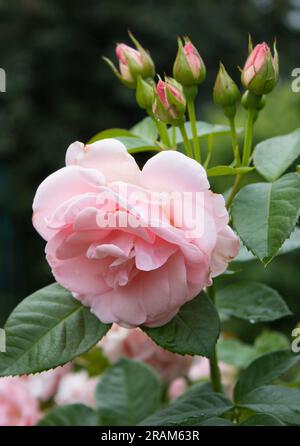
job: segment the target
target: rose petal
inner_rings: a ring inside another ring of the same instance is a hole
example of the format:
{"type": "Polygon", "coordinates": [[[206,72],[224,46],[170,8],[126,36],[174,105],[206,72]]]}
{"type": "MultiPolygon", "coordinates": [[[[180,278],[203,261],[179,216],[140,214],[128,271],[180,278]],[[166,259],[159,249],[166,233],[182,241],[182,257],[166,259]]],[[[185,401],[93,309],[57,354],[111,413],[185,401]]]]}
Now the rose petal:
{"type": "Polygon", "coordinates": [[[48,224],[51,220],[56,210],[61,204],[77,195],[95,191],[99,185],[103,184],[104,179],[100,172],[92,169],[83,169],[77,166],[70,166],[58,170],[45,179],[38,188],[33,203],[33,224],[36,230],[41,234],[44,239],[48,240],[55,232],[54,230],[49,228],[48,224]],[[90,172],[93,176],[93,177],[86,175],[90,172]]]}
{"type": "Polygon", "coordinates": [[[140,170],[133,157],[128,153],[126,148],[122,143],[115,139],[104,139],[90,144],[84,145],[83,143],[77,142],[70,145],[66,154],[66,165],[79,165],[83,167],[91,167],[100,171],[105,176],[106,182],[111,182],[116,180],[121,181],[125,181],[131,183],[138,184],[140,177],[140,170]]]}
{"type": "Polygon", "coordinates": [[[210,188],[204,168],[197,162],[176,151],[168,150],[170,151],[161,152],[148,160],[142,169],[141,182],[142,186],[151,190],[158,191],[187,192],[203,192],[210,188]]]}

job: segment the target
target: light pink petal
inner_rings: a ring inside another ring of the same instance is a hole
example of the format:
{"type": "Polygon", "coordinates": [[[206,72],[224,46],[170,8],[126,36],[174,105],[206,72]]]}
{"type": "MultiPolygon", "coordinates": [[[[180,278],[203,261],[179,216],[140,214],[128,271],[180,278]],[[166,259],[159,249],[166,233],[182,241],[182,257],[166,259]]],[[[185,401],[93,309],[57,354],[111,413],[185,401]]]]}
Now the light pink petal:
{"type": "Polygon", "coordinates": [[[211,263],[211,274],[213,278],[221,274],[227,269],[228,263],[236,257],[239,251],[240,247],[239,239],[238,238],[230,227],[226,226],[218,235],[216,246],[212,254],[211,263]]]}
{"type": "Polygon", "coordinates": [[[141,283],[143,288],[142,303],[147,315],[147,319],[144,325],[151,327],[155,327],[163,325],[170,321],[178,311],[181,306],[189,300],[186,272],[184,261],[182,256],[178,254],[174,254],[163,267],[150,273],[145,273],[141,275],[142,279],[141,283]]]}
{"type": "Polygon", "coordinates": [[[79,142],[76,142],[70,145],[66,154],[66,165],[79,165],[83,167],[90,167],[99,171],[105,176],[106,182],[119,181],[123,181],[131,183],[138,184],[140,177],[140,170],[133,157],[128,153],[126,148],[122,143],[115,139],[104,139],[87,145],[79,142]]]}
{"type": "Polygon", "coordinates": [[[105,294],[96,298],[91,301],[92,312],[104,323],[110,323],[115,322],[124,327],[129,327],[127,328],[135,327],[144,323],[146,319],[146,315],[141,305],[141,301],[139,297],[137,289],[141,287],[137,287],[135,281],[139,279],[137,278],[124,287],[120,286],[113,290],[109,291],[105,294]]]}
{"type": "Polygon", "coordinates": [[[95,191],[99,185],[103,184],[104,179],[100,172],[90,169],[83,169],[78,166],[69,166],[56,171],[45,179],[38,188],[33,203],[33,224],[36,229],[46,240],[54,234],[54,230],[49,228],[48,224],[51,220],[56,210],[61,204],[77,195],[95,191]]]}
{"type": "Polygon", "coordinates": [[[87,208],[94,207],[96,203],[97,192],[90,192],[78,195],[62,203],[55,211],[50,221],[49,222],[48,227],[52,229],[61,229],[66,225],[74,223],[79,213],[87,208]]]}
{"type": "Polygon", "coordinates": [[[168,259],[178,248],[176,245],[169,244],[161,239],[158,239],[155,245],[147,243],[141,239],[137,239],[135,242],[135,260],[136,266],[139,270],[148,271],[156,269],[161,267],[168,259]]]}
{"type": "Polygon", "coordinates": [[[91,260],[87,258],[86,254],[69,259],[61,260],[56,258],[56,247],[54,243],[56,243],[55,239],[51,239],[48,243],[46,249],[46,257],[48,262],[52,268],[52,272],[57,282],[72,292],[83,294],[91,294],[93,295],[98,294],[100,295],[107,291],[109,288],[102,276],[101,272],[107,267],[99,260],[91,260]]]}
{"type": "Polygon", "coordinates": [[[202,166],[197,162],[179,152],[170,150],[169,151],[161,152],[148,160],[142,169],[141,182],[142,186],[151,190],[157,191],[186,192],[201,192],[206,191],[209,187],[209,183],[207,179],[206,173],[202,166]]]}

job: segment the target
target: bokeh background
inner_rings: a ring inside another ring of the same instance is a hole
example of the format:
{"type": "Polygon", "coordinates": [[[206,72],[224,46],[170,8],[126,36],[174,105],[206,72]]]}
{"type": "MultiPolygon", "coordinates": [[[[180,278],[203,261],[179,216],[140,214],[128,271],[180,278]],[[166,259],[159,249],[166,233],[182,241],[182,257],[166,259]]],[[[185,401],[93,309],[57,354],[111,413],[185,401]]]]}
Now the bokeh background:
{"type": "MultiPolygon", "coordinates": [[[[300,95],[291,91],[291,72],[294,67],[300,67],[300,0],[163,0],[159,1],[121,0],[9,0],[0,0],[0,66],[5,69],[7,77],[7,92],[0,95],[0,327],[16,303],[33,291],[52,282],[52,277],[44,257],[44,243],[31,226],[31,204],[37,186],[50,173],[63,165],[65,150],[70,143],[76,140],[86,141],[100,130],[115,127],[128,128],[144,117],[143,112],[136,107],[133,93],[122,86],[101,59],[102,54],[114,59],[115,42],[128,42],[127,28],[150,50],[158,72],[171,74],[171,68],[177,51],[176,36],[188,34],[201,53],[208,70],[207,81],[200,88],[197,107],[201,119],[219,123],[225,122],[222,113],[211,104],[212,88],[220,59],[234,78],[239,81],[238,65],[242,66],[247,55],[247,33],[251,33],[255,42],[265,40],[271,44],[276,35],[280,54],[281,76],[279,86],[268,98],[268,102],[256,126],[256,141],[289,132],[300,126],[300,95]]],[[[280,329],[288,333],[300,319],[300,276],[299,272],[300,252],[279,257],[266,269],[257,262],[251,262],[238,278],[255,278],[273,286],[279,290],[295,313],[293,317],[272,324],[271,328],[280,329]]],[[[230,141],[225,137],[217,141],[213,163],[230,159],[230,141]]],[[[246,323],[238,323],[233,329],[248,341],[264,326],[258,325],[253,327],[246,323]]],[[[218,192],[230,185],[218,182],[213,185],[218,192]]],[[[221,280],[229,282],[236,280],[232,275],[221,280]]],[[[239,122],[244,118],[240,110],[239,122]]]]}

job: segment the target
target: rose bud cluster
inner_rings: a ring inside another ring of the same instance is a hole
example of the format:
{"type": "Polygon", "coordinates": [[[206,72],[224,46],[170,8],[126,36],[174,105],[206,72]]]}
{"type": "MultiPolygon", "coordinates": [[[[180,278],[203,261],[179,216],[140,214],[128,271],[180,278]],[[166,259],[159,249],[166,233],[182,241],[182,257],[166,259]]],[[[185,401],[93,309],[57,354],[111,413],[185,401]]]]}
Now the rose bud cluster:
{"type": "Polygon", "coordinates": [[[178,38],[178,50],[175,62],[173,68],[173,75],[176,80],[186,87],[194,86],[201,83],[205,80],[206,74],[206,69],[203,61],[199,53],[195,47],[191,42],[187,36],[184,40],[184,46],[181,38],[178,38]]]}
{"type": "Polygon", "coordinates": [[[236,112],[236,105],[240,98],[240,92],[236,84],[229,75],[226,70],[223,64],[220,62],[220,67],[217,75],[214,87],[213,96],[214,102],[222,107],[225,115],[229,118],[235,117],[236,112]]]}
{"type": "Polygon", "coordinates": [[[161,121],[168,124],[175,125],[180,125],[185,120],[186,100],[183,91],[182,86],[174,79],[166,76],[165,81],[160,79],[157,84],[155,91],[155,97],[153,105],[153,113],[156,118],[161,121]]]}
{"type": "Polygon", "coordinates": [[[136,49],[133,48],[123,43],[117,44],[116,49],[116,53],[119,63],[119,72],[111,60],[105,57],[103,58],[107,63],[121,82],[131,88],[135,88],[137,83],[137,79],[140,75],[144,79],[153,78],[155,73],[155,67],[152,59],[149,54],[134,37],[131,33],[128,34],[135,45],[136,49]]]}
{"type": "Polygon", "coordinates": [[[249,56],[242,71],[241,80],[244,87],[252,93],[258,96],[261,96],[270,92],[273,90],[278,80],[279,74],[279,65],[277,49],[274,43],[274,56],[272,56],[269,46],[264,41],[263,43],[256,45],[254,49],[251,51],[249,56]]]}

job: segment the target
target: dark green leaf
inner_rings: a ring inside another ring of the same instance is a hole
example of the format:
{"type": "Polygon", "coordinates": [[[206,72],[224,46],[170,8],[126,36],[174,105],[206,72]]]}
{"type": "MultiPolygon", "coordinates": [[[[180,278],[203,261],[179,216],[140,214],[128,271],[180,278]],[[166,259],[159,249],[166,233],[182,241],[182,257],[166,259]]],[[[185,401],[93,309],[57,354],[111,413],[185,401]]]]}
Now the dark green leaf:
{"type": "MultiPolygon", "coordinates": [[[[287,254],[296,250],[300,249],[300,228],[296,227],[295,231],[291,234],[290,238],[286,240],[279,251],[277,255],[282,255],[287,254]]],[[[247,249],[244,245],[241,245],[241,247],[240,251],[238,255],[233,261],[234,262],[244,262],[249,261],[256,260],[256,257],[249,251],[247,249]]]]}
{"type": "Polygon", "coordinates": [[[5,324],[6,336],[6,353],[1,353],[0,376],[26,374],[40,372],[66,363],[90,349],[104,336],[111,325],[104,325],[91,313],[89,308],[85,307],[71,295],[71,293],[57,284],[53,284],[34,293],[21,302],[14,310],[5,324]]]}
{"type": "Polygon", "coordinates": [[[260,387],[247,394],[242,400],[239,405],[239,407],[246,408],[258,413],[268,414],[280,419],[282,422],[293,425],[300,425],[300,389],[293,389],[277,386],[263,386],[265,387],[260,387]]]}
{"type": "Polygon", "coordinates": [[[257,414],[250,417],[240,424],[239,426],[284,426],[285,424],[281,422],[278,418],[268,414],[257,414]]]}
{"type": "Polygon", "coordinates": [[[161,327],[155,328],[142,327],[143,330],[159,345],[167,350],[184,355],[185,354],[205,356],[209,357],[212,353],[219,335],[220,325],[218,314],[214,306],[208,297],[203,293],[183,306],[175,317],[167,324],[161,327]]]}
{"type": "Polygon", "coordinates": [[[101,416],[101,419],[104,425],[117,426],[126,426],[135,425],[145,418],[153,413],[158,408],[160,401],[161,391],[159,379],[150,368],[143,363],[126,359],[121,359],[118,363],[106,371],[98,385],[96,391],[96,406],[101,416]]]}
{"type": "Polygon", "coordinates": [[[259,183],[247,185],[238,193],[233,202],[232,207],[232,213],[233,223],[235,228],[243,242],[266,266],[278,252],[284,242],[290,235],[294,229],[297,221],[300,208],[300,176],[296,173],[289,173],[273,183],[259,183]]]}
{"type": "Polygon", "coordinates": [[[210,418],[200,423],[199,422],[199,426],[234,426],[234,425],[230,420],[222,418],[214,417],[216,418],[210,418]]]}
{"type": "Polygon", "coordinates": [[[176,400],[167,407],[161,410],[144,420],[139,424],[146,426],[196,426],[206,420],[212,418],[219,417],[232,408],[232,404],[226,397],[221,394],[211,392],[203,393],[200,388],[196,386],[194,390],[188,392],[180,398],[176,400]]]}
{"type": "Polygon", "coordinates": [[[69,405],[58,406],[46,414],[46,416],[37,424],[40,426],[99,426],[100,424],[99,415],[95,411],[88,407],[84,405],[80,404],[71,404],[69,405]]]}
{"type": "Polygon", "coordinates": [[[298,129],[293,132],[283,136],[279,136],[268,139],[258,144],[255,149],[254,154],[254,164],[260,174],[269,181],[273,181],[279,178],[300,155],[300,129],[298,129]]]}
{"type": "Polygon", "coordinates": [[[293,353],[289,350],[280,350],[282,351],[272,352],[267,354],[255,360],[241,375],[235,387],[234,392],[235,400],[240,401],[243,397],[256,388],[271,383],[294,366],[300,361],[300,355],[293,353]]]}
{"type": "Polygon", "coordinates": [[[272,321],[291,314],[291,313],[286,304],[277,291],[262,283],[254,282],[242,281],[226,287],[218,291],[216,295],[216,302],[218,309],[228,315],[248,320],[252,322],[272,321]]]}

